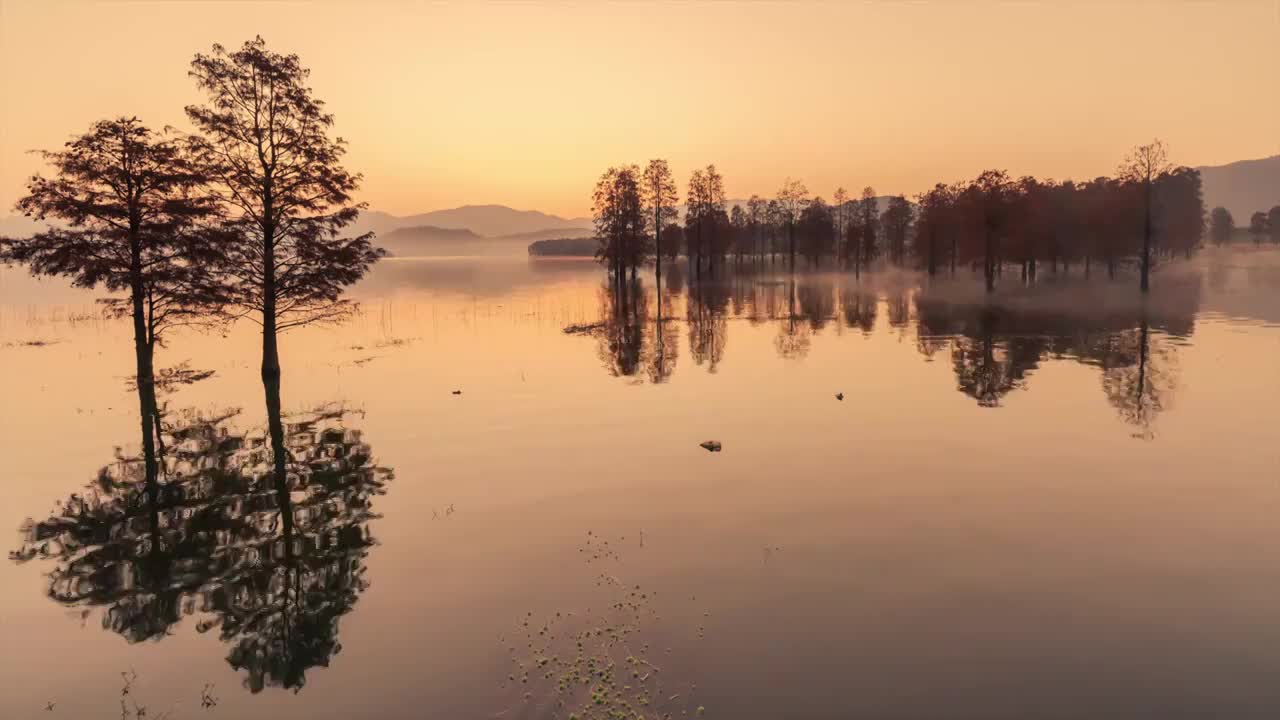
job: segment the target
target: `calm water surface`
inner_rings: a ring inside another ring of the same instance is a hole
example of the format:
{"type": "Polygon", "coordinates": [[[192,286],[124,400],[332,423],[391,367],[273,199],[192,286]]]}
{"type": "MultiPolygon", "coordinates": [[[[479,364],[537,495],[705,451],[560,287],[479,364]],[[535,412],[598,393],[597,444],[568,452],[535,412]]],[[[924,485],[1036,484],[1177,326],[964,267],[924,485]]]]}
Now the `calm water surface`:
{"type": "Polygon", "coordinates": [[[122,684],[150,716],[253,718],[567,718],[627,707],[653,717],[766,718],[1280,718],[1280,253],[1214,252],[1163,269],[1146,303],[1126,284],[1046,277],[985,304],[976,285],[911,278],[738,272],[696,285],[674,272],[660,302],[649,275],[618,293],[589,262],[509,260],[388,260],[356,292],[363,312],[342,327],[309,328],[283,337],[281,398],[290,458],[287,498],[262,490],[272,464],[255,328],[173,334],[157,364],[214,374],[164,392],[166,444],[161,494],[140,492],[138,412],[128,323],[102,319],[89,294],[6,270],[0,277],[0,436],[8,463],[0,527],[11,529],[10,561],[0,564],[0,718],[119,717],[122,684]]]}

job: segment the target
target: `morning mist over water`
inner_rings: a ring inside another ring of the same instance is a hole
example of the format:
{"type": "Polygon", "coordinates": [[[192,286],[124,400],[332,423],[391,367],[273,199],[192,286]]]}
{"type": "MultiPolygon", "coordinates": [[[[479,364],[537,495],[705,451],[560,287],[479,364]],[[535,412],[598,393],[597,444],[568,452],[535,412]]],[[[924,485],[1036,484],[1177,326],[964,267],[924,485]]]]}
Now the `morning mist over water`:
{"type": "Polygon", "coordinates": [[[66,5],[0,0],[0,75],[19,114],[0,114],[0,432],[9,466],[0,523],[12,532],[0,576],[0,718],[557,719],[751,718],[990,719],[1273,718],[1280,714],[1276,482],[1280,470],[1280,163],[1274,94],[1235,91],[1275,86],[1274,3],[1067,6],[693,3],[590,6],[384,3],[66,5]],[[1229,36],[1230,52],[1174,52],[1229,36]],[[1191,87],[1234,97],[1230,113],[1191,87]]]}

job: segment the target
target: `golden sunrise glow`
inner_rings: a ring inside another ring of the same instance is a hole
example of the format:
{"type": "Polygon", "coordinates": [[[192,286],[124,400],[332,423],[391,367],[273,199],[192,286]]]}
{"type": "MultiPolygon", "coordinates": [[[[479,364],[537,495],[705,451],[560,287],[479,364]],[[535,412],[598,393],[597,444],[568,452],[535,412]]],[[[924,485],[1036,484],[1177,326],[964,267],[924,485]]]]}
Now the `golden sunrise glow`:
{"type": "Polygon", "coordinates": [[[182,107],[201,98],[186,73],[191,56],[217,42],[232,47],[260,33],[275,51],[297,53],[312,70],[312,86],[337,117],[337,131],[351,143],[347,166],[365,175],[361,197],[377,209],[404,214],[470,203],[498,203],[572,216],[588,214],[593,180],[610,164],[667,157],[682,188],[691,169],[714,161],[724,174],[729,197],[772,194],[785,176],[802,177],[811,190],[828,197],[837,185],[908,194],[991,167],[1049,177],[1090,177],[1112,171],[1129,146],[1159,136],[1182,165],[1216,164],[1280,153],[1280,3],[1270,0],[1211,3],[934,3],[436,4],[405,2],[66,2],[0,0],[0,214],[8,214],[40,160],[25,150],[56,147],[99,117],[137,115],[150,125],[187,127],[182,107]]]}

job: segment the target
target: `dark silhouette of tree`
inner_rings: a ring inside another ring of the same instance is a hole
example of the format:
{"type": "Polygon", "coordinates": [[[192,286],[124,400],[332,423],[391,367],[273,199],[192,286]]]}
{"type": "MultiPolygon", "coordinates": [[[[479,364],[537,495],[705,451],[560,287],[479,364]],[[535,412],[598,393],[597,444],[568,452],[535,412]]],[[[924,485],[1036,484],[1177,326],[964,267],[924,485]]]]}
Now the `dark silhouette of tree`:
{"type": "Polygon", "coordinates": [[[350,201],[361,177],[342,168],[345,141],[328,136],[334,121],[306,84],[309,71],[301,66],[298,56],[272,53],[259,36],[232,53],[216,43],[208,55],[196,54],[189,73],[207,96],[207,104],[188,106],[185,113],[200,133],[191,143],[203,171],[211,180],[212,195],[225,209],[237,238],[225,246],[231,263],[226,274],[233,301],[249,316],[256,315],[263,329],[262,375],[266,377],[280,375],[277,333],[300,325],[346,318],[354,304],[341,298],[345,288],[359,280],[384,253],[371,244],[372,233],[351,238],[340,235],[365,206],[350,201]]]}
{"type": "Polygon", "coordinates": [[[1219,206],[1214,208],[1210,214],[1210,235],[1214,243],[1221,245],[1230,242],[1235,229],[1235,223],[1231,213],[1224,208],[1219,206]]]}
{"type": "Polygon", "coordinates": [[[598,243],[597,258],[609,267],[616,282],[622,283],[629,268],[633,271],[649,254],[646,211],[643,202],[641,185],[643,181],[637,165],[610,167],[597,182],[593,199],[593,220],[598,243]]]}
{"type": "Polygon", "coordinates": [[[763,242],[763,226],[768,223],[768,203],[758,195],[753,194],[747,201],[746,212],[747,225],[753,254],[757,267],[763,264],[764,247],[763,242]]]}
{"type": "Polygon", "coordinates": [[[805,205],[796,224],[795,234],[799,236],[803,252],[811,266],[817,266],[822,258],[834,254],[835,244],[834,223],[831,209],[821,197],[816,197],[805,205]]]}
{"type": "Polygon", "coordinates": [[[765,218],[766,244],[769,257],[769,262],[771,267],[776,265],[777,254],[779,250],[779,237],[784,232],[785,224],[785,213],[777,198],[768,200],[765,206],[765,218]]]}
{"type": "Polygon", "coordinates": [[[901,266],[905,263],[907,239],[914,220],[914,209],[904,196],[898,195],[890,198],[886,208],[880,219],[883,228],[891,263],[901,266]]]}
{"type": "Polygon", "coordinates": [[[859,277],[863,268],[870,270],[870,265],[878,254],[879,216],[878,203],[874,189],[868,186],[863,189],[851,231],[855,235],[852,255],[854,260],[855,278],[859,277]]]}
{"type": "Polygon", "coordinates": [[[680,225],[672,223],[665,226],[662,233],[662,252],[664,256],[668,261],[673,262],[678,258],[679,254],[684,248],[685,241],[684,230],[680,225]]]}
{"type": "Polygon", "coordinates": [[[1153,219],[1152,215],[1153,197],[1158,177],[1172,169],[1168,160],[1166,148],[1159,139],[1155,139],[1150,144],[1136,146],[1122,162],[1117,174],[1123,180],[1141,185],[1143,203],[1142,244],[1140,263],[1140,287],[1143,292],[1149,291],[1149,279],[1151,263],[1151,247],[1153,231],[1153,219]]]}
{"type": "Polygon", "coordinates": [[[1179,167],[1159,176],[1156,187],[1155,234],[1159,238],[1161,248],[1169,254],[1181,253],[1189,259],[1194,249],[1199,245],[1204,234],[1206,213],[1203,200],[1201,179],[1198,171],[1185,167],[1179,167]]]}
{"type": "Polygon", "coordinates": [[[746,210],[739,204],[735,204],[729,211],[729,218],[730,238],[729,247],[733,256],[735,266],[740,266],[746,249],[749,243],[750,231],[746,210]]]}
{"type": "MultiPolygon", "coordinates": [[[[117,457],[80,493],[73,494],[47,519],[26,524],[22,546],[10,555],[15,561],[50,560],[49,598],[66,606],[101,609],[103,626],[132,643],[166,638],[183,617],[195,614],[199,633],[215,630],[231,648],[226,660],[235,668],[246,670],[245,684],[253,693],[274,685],[299,691],[309,668],[326,666],[339,649],[338,622],[368,586],[363,560],[376,542],[370,532],[373,498],[383,493],[392,471],[375,465],[359,431],[345,426],[346,411],[336,405],[286,418],[269,416],[269,438],[235,431],[230,423],[238,412],[204,415],[188,411],[165,421],[168,451],[161,458],[117,457]],[[163,483],[149,477],[143,468],[159,461],[165,466],[163,483]]],[[[279,410],[279,382],[268,382],[268,408],[279,410]]]]}
{"type": "Polygon", "coordinates": [[[695,277],[700,279],[704,258],[709,267],[713,268],[717,252],[722,251],[723,236],[729,224],[725,208],[726,200],[722,177],[713,163],[702,170],[696,170],[691,174],[686,200],[686,212],[685,225],[686,245],[693,251],[689,253],[695,277]]]}
{"type": "Polygon", "coordinates": [[[847,267],[848,253],[847,230],[850,224],[851,211],[848,191],[843,187],[838,187],[833,194],[833,198],[831,210],[833,215],[834,235],[836,246],[835,251],[836,259],[838,267],[847,267]]]}
{"type": "MultiPolygon", "coordinates": [[[[943,238],[951,238],[953,242],[959,236],[955,226],[958,222],[955,208],[956,196],[952,186],[938,182],[932,189],[917,196],[917,203],[920,209],[915,231],[915,252],[922,257],[926,272],[931,277],[936,275],[942,255],[943,238]]],[[[955,251],[953,243],[951,247],[951,268],[953,275],[955,270],[955,251]]]]}
{"type": "Polygon", "coordinates": [[[1035,282],[1038,271],[1038,260],[1049,246],[1053,232],[1053,224],[1056,220],[1053,212],[1052,181],[1043,182],[1028,176],[1019,179],[1015,186],[1009,214],[1009,241],[1005,252],[1020,264],[1023,285],[1035,282]]]}
{"type": "MultiPolygon", "coordinates": [[[[224,262],[221,239],[209,229],[218,208],[199,192],[205,180],[178,142],[150,131],[137,118],[124,117],[95,122],[86,133],[66,143],[63,150],[42,153],[54,171],[53,177],[35,176],[28,181],[28,194],[19,200],[16,207],[30,218],[62,221],[66,226],[43,231],[24,239],[6,240],[0,248],[4,260],[26,264],[33,274],[69,277],[75,285],[125,294],[103,300],[111,313],[132,318],[135,352],[135,376],[139,397],[144,446],[154,457],[156,400],[154,384],[154,351],[169,326],[205,320],[218,313],[229,298],[215,271],[224,262]]],[[[149,477],[155,477],[155,465],[147,466],[149,477]]]]}
{"type": "Polygon", "coordinates": [[[663,230],[679,218],[676,206],[678,199],[675,180],[665,159],[650,160],[643,173],[642,186],[642,199],[652,221],[652,231],[654,235],[655,246],[654,253],[656,260],[655,270],[657,291],[661,293],[662,248],[663,230]]]}
{"type": "Polygon", "coordinates": [[[1260,211],[1252,213],[1250,220],[1249,231],[1254,241],[1255,245],[1261,244],[1263,238],[1268,235],[1267,215],[1260,211]]]}
{"type": "Polygon", "coordinates": [[[1267,223],[1268,229],[1272,242],[1280,244],[1280,205],[1276,205],[1269,210],[1267,216],[1267,223]]]}
{"type": "Polygon", "coordinates": [[[802,183],[788,178],[772,201],[756,197],[726,213],[722,179],[712,166],[694,171],[690,179],[683,231],[691,274],[699,279],[704,268],[714,269],[730,254],[734,266],[742,266],[750,255],[762,267],[766,253],[772,266],[781,252],[789,269],[794,269],[796,254],[804,255],[811,267],[820,267],[829,257],[837,267],[851,268],[856,279],[882,255],[890,265],[905,267],[909,256],[932,277],[945,262],[954,276],[962,264],[981,269],[988,291],[994,291],[1008,263],[1019,263],[1024,284],[1037,283],[1044,263],[1055,276],[1069,273],[1072,264],[1081,264],[1087,278],[1098,261],[1104,262],[1109,279],[1134,264],[1141,270],[1143,286],[1149,288],[1150,274],[1158,259],[1192,254],[1199,245],[1206,224],[1199,171],[1169,165],[1159,141],[1136,149],[1121,166],[1121,174],[1082,182],[1043,180],[1029,176],[1013,181],[1005,171],[987,170],[971,181],[949,184],[938,183],[911,203],[903,195],[889,197],[883,211],[872,187],[863,188],[860,198],[851,200],[844,188],[837,189],[833,206],[812,199],[802,183]]]}
{"type": "Polygon", "coordinates": [[[1009,177],[1004,171],[990,170],[983,172],[964,189],[961,200],[967,219],[966,225],[972,236],[980,240],[986,290],[991,293],[995,287],[996,276],[1001,260],[1001,240],[1008,224],[1013,191],[1009,177]]]}
{"type": "Polygon", "coordinates": [[[794,272],[796,250],[795,227],[800,218],[801,213],[809,202],[808,190],[801,181],[787,178],[778,191],[776,197],[778,216],[778,220],[786,229],[788,244],[789,268],[794,272]]]}

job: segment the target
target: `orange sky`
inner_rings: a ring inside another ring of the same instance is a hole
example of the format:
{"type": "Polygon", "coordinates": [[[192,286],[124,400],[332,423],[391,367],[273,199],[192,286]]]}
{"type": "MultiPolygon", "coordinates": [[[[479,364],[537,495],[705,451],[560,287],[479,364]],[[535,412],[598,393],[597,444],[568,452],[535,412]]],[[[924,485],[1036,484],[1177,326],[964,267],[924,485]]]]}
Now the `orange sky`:
{"type": "Polygon", "coordinates": [[[348,166],[365,174],[362,198],[378,209],[404,214],[470,203],[500,203],[568,215],[587,214],[593,180],[609,164],[666,156],[684,185],[690,169],[714,161],[723,171],[730,197],[772,193],[789,174],[828,198],[836,185],[909,193],[991,167],[1052,177],[1089,177],[1111,171],[1129,146],[1159,135],[1178,163],[1215,164],[1280,153],[1280,0],[1205,2],[1079,2],[663,3],[431,4],[411,2],[59,2],[55,0],[0,0],[0,214],[7,214],[39,161],[24,150],[54,147],[98,118],[128,113],[156,126],[185,124],[181,106],[200,99],[185,72],[191,55],[215,42],[233,46],[260,32],[276,50],[298,53],[313,71],[313,86],[337,117],[339,132],[351,142],[348,166]]]}

